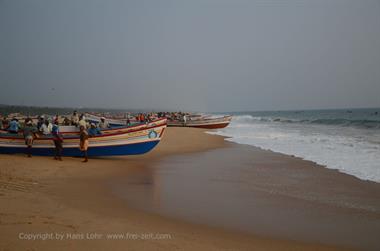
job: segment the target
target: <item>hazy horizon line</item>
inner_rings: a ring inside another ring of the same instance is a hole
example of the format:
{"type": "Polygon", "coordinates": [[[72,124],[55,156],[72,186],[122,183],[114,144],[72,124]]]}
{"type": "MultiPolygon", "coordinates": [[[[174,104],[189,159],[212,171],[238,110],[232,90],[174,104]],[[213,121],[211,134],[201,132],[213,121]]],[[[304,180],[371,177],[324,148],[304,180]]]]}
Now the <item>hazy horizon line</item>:
{"type": "MultiPolygon", "coordinates": [[[[29,105],[7,104],[1,104],[0,102],[0,107],[14,107],[35,108],[56,109],[60,109],[83,110],[91,110],[89,109],[98,110],[109,110],[132,111],[152,111],[156,112],[163,111],[173,112],[177,111],[196,112],[207,112],[205,111],[183,110],[158,109],[156,108],[134,108],[112,107],[87,107],[85,106],[81,107],[77,107],[63,106],[65,107],[57,106],[49,106],[29,105]]],[[[208,111],[208,113],[221,113],[225,112],[232,113],[265,112],[282,111],[286,112],[287,111],[306,111],[329,110],[347,110],[370,109],[380,109],[380,107],[339,107],[341,108],[335,107],[329,108],[321,108],[289,109],[276,109],[268,110],[270,109],[247,110],[242,110],[220,111],[208,111]]]]}

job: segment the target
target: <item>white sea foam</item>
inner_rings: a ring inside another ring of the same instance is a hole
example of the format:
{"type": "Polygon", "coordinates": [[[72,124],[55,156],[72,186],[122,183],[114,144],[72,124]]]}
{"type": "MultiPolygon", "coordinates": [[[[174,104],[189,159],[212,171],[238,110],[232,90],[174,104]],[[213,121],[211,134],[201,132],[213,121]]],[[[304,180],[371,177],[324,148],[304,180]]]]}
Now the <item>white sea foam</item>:
{"type": "Polygon", "coordinates": [[[252,145],[277,152],[292,155],[316,162],[329,168],[336,169],[342,172],[353,175],[361,179],[380,182],[380,130],[368,130],[359,128],[336,126],[306,124],[300,123],[279,123],[274,121],[269,118],[256,117],[249,115],[241,115],[234,117],[229,127],[209,133],[232,137],[226,140],[238,143],[252,145]]]}

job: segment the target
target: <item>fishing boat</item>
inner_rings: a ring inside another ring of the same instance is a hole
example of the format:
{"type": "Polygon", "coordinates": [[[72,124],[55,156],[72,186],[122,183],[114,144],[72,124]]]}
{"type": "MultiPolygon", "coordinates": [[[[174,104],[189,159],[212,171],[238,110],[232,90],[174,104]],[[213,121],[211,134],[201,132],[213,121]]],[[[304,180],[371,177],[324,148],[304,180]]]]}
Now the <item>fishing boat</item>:
{"type": "MultiPolygon", "coordinates": [[[[88,156],[105,156],[128,155],[132,155],[143,154],[153,149],[160,141],[166,127],[166,120],[165,123],[155,124],[157,123],[149,123],[144,127],[126,131],[115,131],[112,133],[103,134],[89,138],[88,156]]],[[[20,134],[16,135],[7,133],[0,133],[0,154],[5,154],[26,153],[27,148],[25,144],[24,137],[20,134]]],[[[54,155],[55,148],[52,136],[45,136],[37,137],[34,141],[32,149],[32,154],[42,156],[50,156],[54,155]]],[[[78,157],[83,155],[79,148],[79,135],[63,135],[63,156],[69,156],[78,157]]]]}
{"type": "MultiPolygon", "coordinates": [[[[127,119],[125,118],[120,118],[118,119],[106,117],[105,120],[111,127],[114,127],[123,126],[127,125],[127,119]]],[[[93,123],[98,123],[100,122],[102,117],[95,114],[90,113],[86,113],[85,116],[86,120],[93,123]]]]}
{"type": "MultiPolygon", "coordinates": [[[[160,118],[158,119],[153,120],[149,123],[134,123],[129,126],[125,125],[124,126],[122,121],[117,122],[117,120],[115,120],[116,125],[110,125],[110,128],[104,129],[100,129],[101,133],[105,135],[106,134],[111,134],[123,132],[128,132],[137,130],[152,126],[153,125],[166,125],[167,123],[167,119],[165,118],[160,118]]],[[[79,134],[79,130],[80,131],[78,126],[70,126],[60,125],[59,128],[61,134],[65,135],[69,135],[73,134],[75,135],[79,134]]],[[[0,134],[3,133],[7,133],[7,131],[5,130],[0,130],[0,134]]],[[[91,122],[95,121],[89,120],[87,121],[91,122]]],[[[25,118],[24,117],[20,120],[24,120],[25,118]]],[[[37,120],[35,120],[36,124],[37,120]]],[[[22,132],[22,130],[19,131],[22,132]]]]}
{"type": "Polygon", "coordinates": [[[233,116],[224,116],[222,117],[213,118],[211,117],[200,117],[195,119],[187,120],[186,122],[177,120],[169,120],[167,124],[172,127],[192,127],[196,128],[215,129],[224,128],[228,126],[231,121],[232,117],[233,116]]]}
{"type": "MultiPolygon", "coordinates": [[[[105,135],[108,134],[112,134],[117,133],[134,131],[142,129],[153,126],[166,125],[167,123],[167,119],[165,118],[160,118],[162,119],[157,119],[152,121],[149,123],[135,123],[134,125],[128,126],[125,125],[121,126],[111,126],[110,128],[104,129],[100,129],[101,133],[105,135]]],[[[79,134],[79,128],[76,126],[61,126],[59,127],[61,134],[67,135],[72,134],[79,134]]]]}

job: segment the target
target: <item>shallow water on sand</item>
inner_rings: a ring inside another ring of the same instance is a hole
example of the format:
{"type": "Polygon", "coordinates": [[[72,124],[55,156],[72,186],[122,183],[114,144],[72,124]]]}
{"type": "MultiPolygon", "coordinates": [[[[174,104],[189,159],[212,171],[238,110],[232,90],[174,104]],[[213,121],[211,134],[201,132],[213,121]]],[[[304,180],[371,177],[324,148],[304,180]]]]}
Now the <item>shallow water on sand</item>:
{"type": "Polygon", "coordinates": [[[378,237],[380,230],[380,184],[362,181],[352,176],[339,173],[293,157],[273,153],[248,146],[236,145],[236,146],[199,153],[164,158],[152,166],[135,170],[131,175],[113,180],[111,185],[114,193],[126,200],[133,207],[146,211],[193,222],[272,237],[347,246],[367,250],[379,250],[380,244],[378,237]]]}

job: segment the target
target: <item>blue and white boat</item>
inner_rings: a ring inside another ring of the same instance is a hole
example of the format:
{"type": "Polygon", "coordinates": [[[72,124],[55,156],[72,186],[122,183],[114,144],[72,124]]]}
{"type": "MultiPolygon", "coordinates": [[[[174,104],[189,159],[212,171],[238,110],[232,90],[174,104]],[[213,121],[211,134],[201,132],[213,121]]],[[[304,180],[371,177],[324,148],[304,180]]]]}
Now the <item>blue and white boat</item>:
{"type": "MultiPolygon", "coordinates": [[[[89,139],[88,156],[109,156],[145,154],[154,148],[160,141],[166,127],[166,121],[161,120],[158,122],[153,122],[142,126],[123,128],[111,129],[100,135],[91,137],[89,139]]],[[[27,151],[23,135],[19,134],[0,133],[0,154],[9,154],[26,153],[27,151]]],[[[49,156],[53,156],[54,154],[55,148],[52,135],[36,137],[32,149],[32,155],[49,156]]],[[[63,134],[63,156],[81,156],[83,155],[79,148],[79,135],[75,134],[63,134]]]]}

